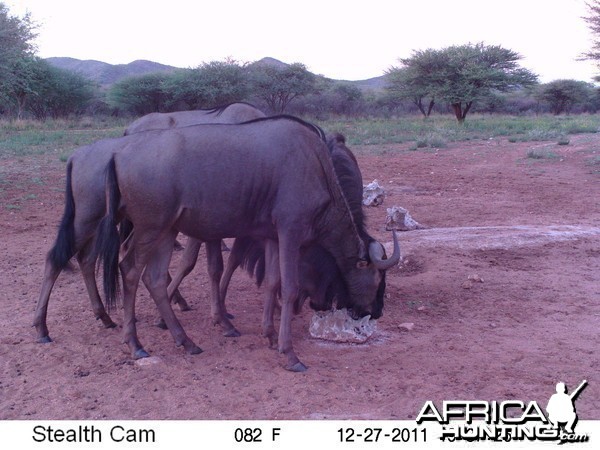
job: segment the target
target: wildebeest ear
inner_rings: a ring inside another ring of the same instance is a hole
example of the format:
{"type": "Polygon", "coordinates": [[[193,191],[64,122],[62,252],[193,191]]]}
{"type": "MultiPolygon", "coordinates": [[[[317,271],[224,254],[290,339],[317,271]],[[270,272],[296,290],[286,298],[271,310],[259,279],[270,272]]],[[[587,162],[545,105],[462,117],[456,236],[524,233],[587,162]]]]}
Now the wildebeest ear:
{"type": "Polygon", "coordinates": [[[360,269],[366,268],[368,265],[369,264],[368,261],[364,260],[360,260],[356,263],[356,267],[360,269]]]}

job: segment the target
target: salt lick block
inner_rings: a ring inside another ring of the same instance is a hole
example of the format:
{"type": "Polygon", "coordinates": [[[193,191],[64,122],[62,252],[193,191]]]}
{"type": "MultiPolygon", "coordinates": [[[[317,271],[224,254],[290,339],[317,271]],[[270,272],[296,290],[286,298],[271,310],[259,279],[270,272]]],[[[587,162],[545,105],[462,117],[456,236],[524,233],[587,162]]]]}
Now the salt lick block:
{"type": "Polygon", "coordinates": [[[321,312],[316,312],[312,317],[309,329],[311,336],[317,338],[336,342],[357,343],[364,343],[371,337],[376,330],[376,321],[367,316],[357,320],[353,319],[345,308],[340,310],[321,312]]]}

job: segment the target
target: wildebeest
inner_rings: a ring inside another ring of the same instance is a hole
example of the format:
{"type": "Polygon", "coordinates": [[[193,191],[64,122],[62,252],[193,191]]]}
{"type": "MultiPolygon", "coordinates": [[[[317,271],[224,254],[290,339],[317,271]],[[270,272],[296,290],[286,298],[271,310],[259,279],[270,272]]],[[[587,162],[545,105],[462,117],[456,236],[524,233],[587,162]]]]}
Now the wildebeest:
{"type": "Polygon", "coordinates": [[[151,130],[157,130],[175,128],[206,123],[239,123],[266,116],[263,112],[249,103],[241,102],[230,103],[230,104],[210,109],[171,112],[167,113],[151,113],[139,118],[130,124],[125,131],[124,135],[129,135],[140,132],[151,130]]]}
{"type": "MultiPolygon", "coordinates": [[[[55,243],[47,255],[42,286],[35,313],[34,321],[38,342],[50,342],[47,324],[47,310],[51,292],[57,278],[73,256],[77,257],[95,316],[107,327],[116,326],[107,313],[98,292],[94,271],[95,261],[90,252],[98,223],[103,216],[105,211],[104,170],[112,155],[128,145],[132,138],[128,138],[106,139],[77,149],[68,160],[66,174],[65,207],[55,243]]],[[[186,118],[176,122],[177,124],[225,122],[231,120],[240,122],[264,117],[264,113],[251,105],[244,103],[235,103],[210,110],[190,111],[183,114],[186,118]]],[[[144,126],[170,128],[170,121],[157,122],[150,119],[155,115],[147,115],[134,122],[136,131],[141,131],[144,126]]],[[[174,299],[183,310],[189,309],[184,299],[175,290],[174,299]]],[[[179,113],[169,113],[178,118],[179,113]]]]}
{"type": "MultiPolygon", "coordinates": [[[[310,297],[310,305],[312,309],[322,311],[332,309],[334,298],[338,309],[348,307],[348,293],[334,259],[330,254],[316,243],[303,249],[301,257],[299,277],[300,281],[300,290],[298,299],[294,304],[294,312],[298,314],[305,299],[310,297]]],[[[335,173],[351,212],[360,235],[367,245],[371,245],[372,252],[376,255],[375,260],[381,274],[380,288],[377,295],[383,296],[385,286],[385,271],[397,263],[398,243],[394,232],[394,256],[386,261],[380,247],[367,232],[362,204],[363,192],[363,180],[356,158],[345,144],[345,137],[339,133],[328,137],[327,143],[335,173]]],[[[225,301],[228,286],[234,271],[241,265],[250,275],[256,277],[257,286],[261,285],[266,276],[267,284],[263,322],[263,331],[272,346],[275,336],[273,321],[273,310],[280,287],[277,266],[274,273],[266,274],[264,243],[247,237],[236,239],[229,257],[220,288],[222,301],[225,301]]],[[[180,274],[175,274],[173,284],[169,286],[169,294],[177,285],[176,280],[181,279],[180,274]]],[[[178,270],[185,268],[186,264],[182,263],[178,270]]],[[[187,261],[185,255],[182,261],[187,261]]]]}
{"type": "MultiPolygon", "coordinates": [[[[123,278],[124,336],[133,356],[147,355],[137,337],[134,316],[135,294],[141,276],[177,343],[192,353],[200,351],[186,334],[170,308],[167,289],[167,271],[175,238],[178,232],[206,242],[213,291],[222,271],[220,240],[227,237],[249,237],[265,240],[266,254],[278,260],[267,261],[267,267],[278,266],[281,279],[282,309],[278,343],[279,351],[287,357],[287,369],[295,371],[306,370],[293,350],[291,335],[292,306],[299,293],[299,263],[302,246],[318,243],[334,258],[348,291],[348,302],[356,315],[377,318],[382,315],[383,293],[379,293],[381,274],[371,259],[335,174],[327,147],[312,125],[291,117],[273,117],[236,125],[205,125],[132,135],[139,138],[114,155],[107,167],[107,211],[98,228],[97,250],[104,263],[104,284],[108,305],[115,305],[119,267],[123,278]],[[131,221],[135,231],[122,261],[118,262],[120,242],[116,226],[123,216],[131,221]],[[220,183],[225,178],[238,181],[234,183],[220,183]]],[[[213,320],[227,325],[229,321],[225,316],[217,289],[213,301],[213,320]]],[[[370,248],[377,246],[383,251],[380,243],[371,243],[370,248]]]]}

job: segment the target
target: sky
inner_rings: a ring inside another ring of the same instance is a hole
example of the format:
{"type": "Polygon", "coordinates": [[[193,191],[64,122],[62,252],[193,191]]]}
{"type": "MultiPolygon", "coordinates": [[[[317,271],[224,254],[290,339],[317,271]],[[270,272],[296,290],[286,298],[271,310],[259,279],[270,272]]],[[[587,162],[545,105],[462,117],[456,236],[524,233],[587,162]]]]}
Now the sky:
{"type": "Polygon", "coordinates": [[[414,51],[480,42],[490,45],[500,45],[522,55],[521,65],[537,74],[542,82],[565,78],[589,81],[600,71],[591,61],[577,61],[581,53],[590,49],[593,37],[582,17],[588,14],[584,0],[300,0],[293,2],[281,0],[0,0],[8,6],[11,14],[21,16],[28,11],[39,26],[37,39],[38,55],[42,57],[67,57],[96,60],[114,64],[125,64],[140,58],[178,67],[195,67],[207,62],[229,58],[242,62],[252,62],[268,56],[288,63],[301,62],[312,72],[336,79],[359,80],[383,75],[390,67],[399,65],[398,59],[409,57],[414,51]]]}

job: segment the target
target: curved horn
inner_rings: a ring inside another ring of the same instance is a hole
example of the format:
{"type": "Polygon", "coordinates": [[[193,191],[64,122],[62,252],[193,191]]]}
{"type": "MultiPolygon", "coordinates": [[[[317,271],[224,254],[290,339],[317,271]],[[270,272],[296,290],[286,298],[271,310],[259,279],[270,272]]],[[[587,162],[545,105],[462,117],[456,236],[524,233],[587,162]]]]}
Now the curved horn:
{"type": "Polygon", "coordinates": [[[394,248],[393,253],[389,259],[383,259],[383,255],[386,253],[381,243],[374,241],[369,244],[369,255],[375,267],[381,270],[386,270],[392,267],[397,264],[400,260],[400,249],[397,237],[395,231],[393,231],[393,238],[394,248]]]}

